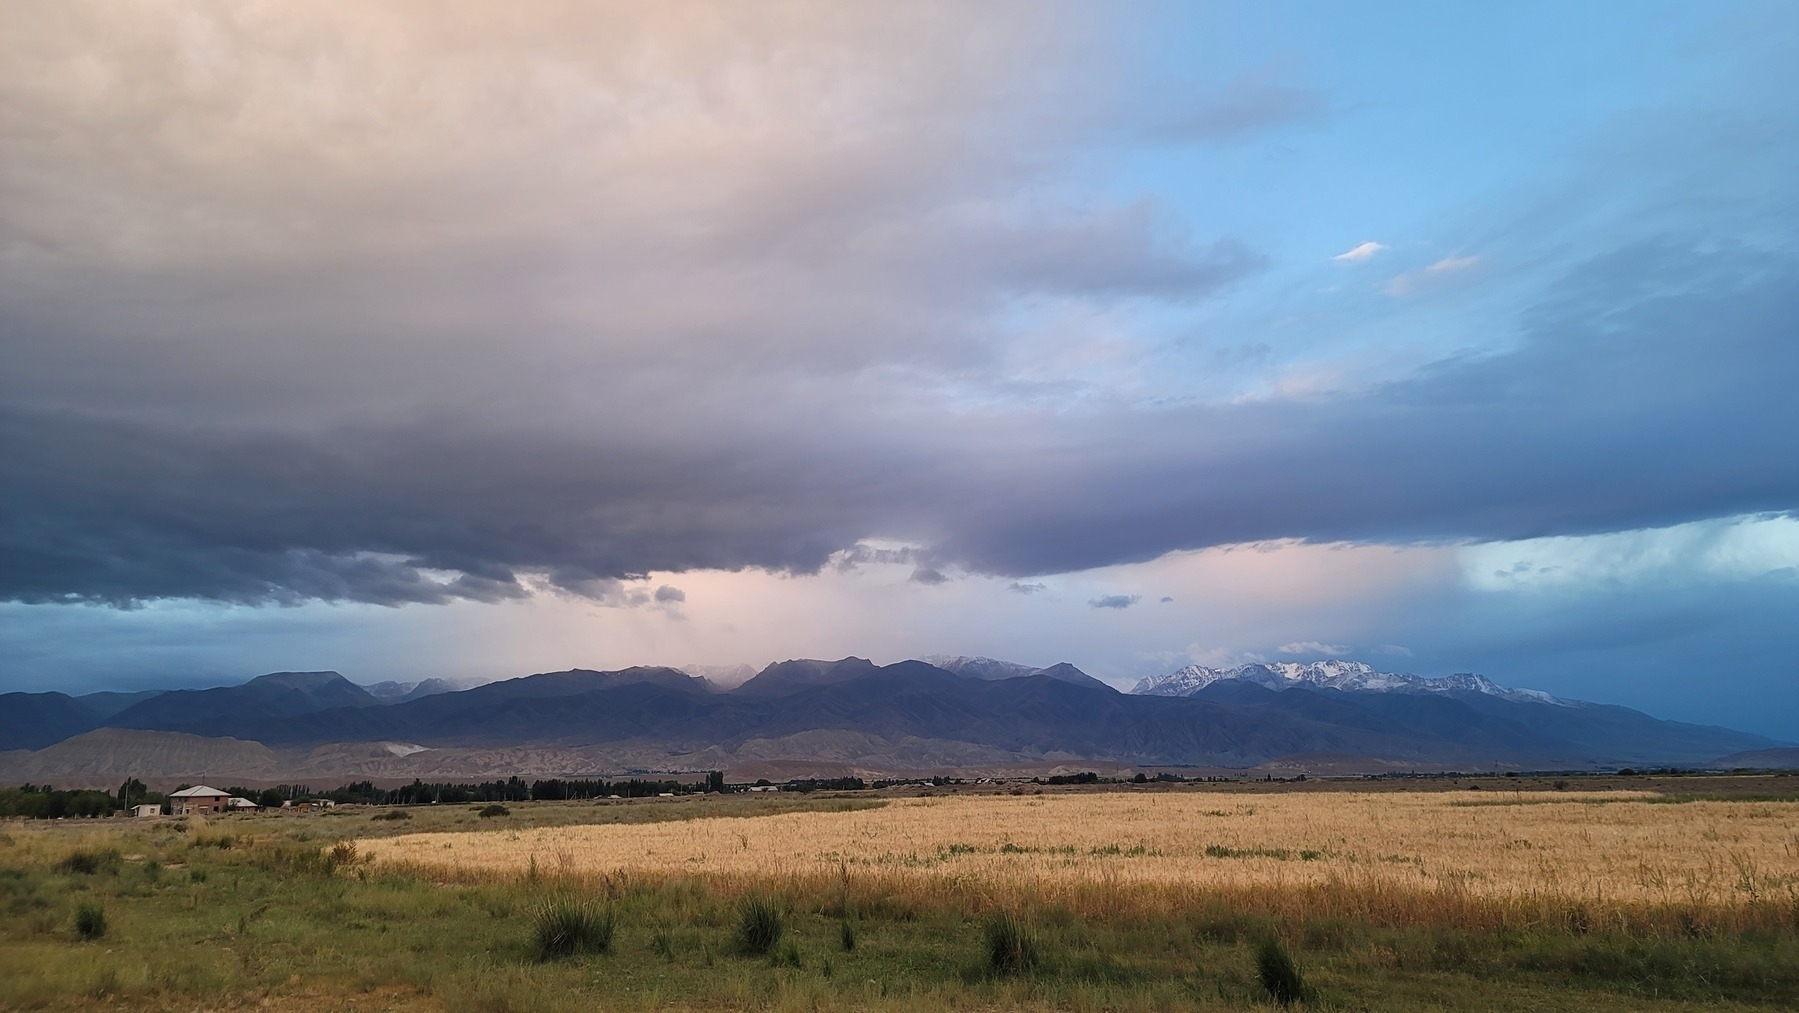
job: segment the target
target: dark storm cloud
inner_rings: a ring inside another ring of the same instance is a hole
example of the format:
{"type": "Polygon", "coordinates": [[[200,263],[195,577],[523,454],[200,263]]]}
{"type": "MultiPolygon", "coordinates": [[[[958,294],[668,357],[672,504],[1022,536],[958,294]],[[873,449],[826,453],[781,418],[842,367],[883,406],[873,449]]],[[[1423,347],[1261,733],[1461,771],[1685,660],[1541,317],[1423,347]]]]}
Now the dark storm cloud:
{"type": "Polygon", "coordinates": [[[19,24],[0,41],[9,137],[0,154],[5,276],[0,306],[0,599],[125,604],[167,597],[253,603],[498,601],[546,588],[629,603],[660,598],[619,584],[650,572],[905,563],[924,584],[964,571],[1022,578],[1255,539],[1485,539],[1610,530],[1799,505],[1790,434],[1799,430],[1799,274],[1785,233],[1754,247],[1677,229],[1657,242],[1614,242],[1527,306],[1508,351],[1448,359],[1405,379],[1337,393],[1213,404],[1130,398],[1078,384],[1115,313],[1151,320],[1225,293],[1269,264],[1250,239],[1208,233],[1161,204],[1092,187],[1074,168],[1093,147],[1222,140],[1316,118],[1323,99],[1276,78],[1241,81],[1208,97],[1123,83],[1102,31],[1057,17],[1024,34],[996,19],[915,18],[899,7],[677,17],[570,14],[538,24],[483,21],[479,10],[352,5],[326,17],[309,5],[282,17],[231,6],[191,32],[105,8],[19,24]]]}
{"type": "Polygon", "coordinates": [[[1799,499],[1790,435],[1799,430],[1798,270],[1778,256],[1640,247],[1588,263],[1534,313],[1527,341],[1511,353],[1444,363],[1413,379],[1334,399],[1062,417],[915,422],[900,434],[839,404],[836,432],[801,442],[755,411],[672,441],[655,425],[580,435],[474,423],[255,432],[101,419],[65,411],[10,409],[0,416],[0,594],[13,600],[123,602],[176,596],[246,602],[495,600],[525,594],[533,580],[594,595],[635,574],[705,568],[811,571],[866,536],[900,536],[930,546],[929,557],[980,572],[1025,576],[1141,559],[1175,549],[1285,537],[1356,539],[1506,538],[1626,529],[1749,511],[1792,509],[1799,499]]]}

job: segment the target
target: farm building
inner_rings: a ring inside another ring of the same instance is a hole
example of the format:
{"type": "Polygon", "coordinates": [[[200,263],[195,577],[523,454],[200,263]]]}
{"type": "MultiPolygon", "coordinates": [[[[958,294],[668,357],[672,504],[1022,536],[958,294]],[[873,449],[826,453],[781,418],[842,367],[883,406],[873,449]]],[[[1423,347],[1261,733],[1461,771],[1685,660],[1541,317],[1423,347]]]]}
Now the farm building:
{"type": "Polygon", "coordinates": [[[257,803],[249,799],[241,797],[233,796],[228,799],[226,808],[230,811],[255,811],[260,808],[257,803]]]}
{"type": "Polygon", "coordinates": [[[150,817],[162,815],[162,808],[160,805],[152,804],[140,804],[132,807],[134,817],[150,817]]]}
{"type": "Polygon", "coordinates": [[[231,797],[228,793],[205,785],[199,785],[172,793],[169,798],[172,815],[192,815],[222,813],[226,811],[231,797]]]}

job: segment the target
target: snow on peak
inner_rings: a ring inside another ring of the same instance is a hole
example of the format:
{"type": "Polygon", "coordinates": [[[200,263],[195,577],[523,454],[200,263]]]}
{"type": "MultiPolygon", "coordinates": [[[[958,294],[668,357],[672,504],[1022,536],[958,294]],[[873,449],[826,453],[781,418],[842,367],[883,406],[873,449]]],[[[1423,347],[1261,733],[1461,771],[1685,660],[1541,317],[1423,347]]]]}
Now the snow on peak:
{"type": "Polygon", "coordinates": [[[1363,663],[1333,659],[1306,663],[1290,662],[1256,663],[1221,669],[1191,664],[1174,672],[1142,679],[1130,692],[1137,695],[1190,696],[1217,682],[1242,679],[1277,691],[1303,685],[1352,692],[1477,693],[1520,702],[1561,703],[1557,698],[1537,690],[1521,690],[1502,687],[1477,674],[1463,673],[1435,679],[1400,673],[1382,673],[1363,663]]]}

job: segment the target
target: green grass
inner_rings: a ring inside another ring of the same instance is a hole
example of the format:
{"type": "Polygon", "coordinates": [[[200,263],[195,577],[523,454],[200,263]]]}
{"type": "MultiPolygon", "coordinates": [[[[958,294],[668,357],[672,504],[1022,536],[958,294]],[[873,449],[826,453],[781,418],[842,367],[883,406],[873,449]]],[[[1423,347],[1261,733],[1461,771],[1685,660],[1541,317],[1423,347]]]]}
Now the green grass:
{"type": "Polygon", "coordinates": [[[1271,937],[1263,941],[1256,953],[1257,979],[1270,999],[1281,1006],[1310,1001],[1313,995],[1295,961],[1280,941],[1271,937]]]}
{"type": "Polygon", "coordinates": [[[71,852],[57,863],[55,867],[57,871],[68,873],[87,875],[116,872],[121,863],[122,855],[116,848],[82,848],[71,852]]]}
{"type": "MultiPolygon", "coordinates": [[[[744,897],[697,878],[623,877],[577,885],[542,872],[540,882],[447,883],[392,873],[369,861],[395,822],[372,822],[367,811],[232,819],[182,832],[125,820],[0,825],[0,1009],[149,1008],[345,1008],[484,1010],[704,1007],[740,1009],[1267,1009],[1272,1002],[1260,945],[1276,937],[1323,1009],[1775,1010],[1799,1007],[1799,935],[1787,930],[1740,936],[1697,934],[1632,935],[1595,916],[1583,927],[1458,933],[1378,926],[1343,917],[1277,923],[1261,912],[1211,902],[1163,919],[1082,919],[1048,901],[996,918],[996,902],[973,892],[934,908],[858,891],[856,881],[814,896],[771,880],[761,898],[781,929],[756,957],[743,956],[744,897]],[[585,942],[545,947],[546,904],[561,898],[572,906],[554,919],[585,942]],[[77,920],[84,907],[104,912],[101,943],[84,942],[77,920]]],[[[675,806],[664,800],[633,803],[650,817],[610,807],[518,803],[493,833],[602,815],[620,822],[685,814],[757,813],[755,806],[675,806]]],[[[417,808],[401,830],[481,825],[468,807],[417,808]]]]}
{"type": "Polygon", "coordinates": [[[987,968],[991,973],[1002,975],[1025,973],[1036,967],[1039,961],[1037,942],[1033,934],[1018,917],[1008,912],[997,912],[989,917],[985,929],[985,945],[987,968]]]}
{"type": "Polygon", "coordinates": [[[744,897],[739,905],[739,915],[736,939],[738,951],[747,956],[758,956],[770,953],[780,940],[785,931],[785,921],[776,902],[770,898],[758,894],[744,897]]]}
{"type": "Polygon", "coordinates": [[[107,924],[104,908],[97,904],[87,903],[77,908],[74,923],[76,934],[83,940],[97,940],[106,934],[107,924]]]}
{"type": "Polygon", "coordinates": [[[548,897],[538,903],[532,913],[534,936],[539,959],[547,960],[608,951],[611,947],[615,928],[613,913],[594,898],[571,893],[548,897]]]}

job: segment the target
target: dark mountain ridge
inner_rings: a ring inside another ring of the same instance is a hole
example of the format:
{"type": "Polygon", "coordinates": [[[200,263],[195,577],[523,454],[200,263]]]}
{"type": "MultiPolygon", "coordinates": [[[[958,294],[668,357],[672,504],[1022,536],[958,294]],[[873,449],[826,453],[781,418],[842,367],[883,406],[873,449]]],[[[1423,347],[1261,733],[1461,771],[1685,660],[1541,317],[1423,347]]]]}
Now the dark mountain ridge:
{"type": "Polygon", "coordinates": [[[1250,766],[1291,755],[1338,754],[1440,768],[1532,767],[1536,769],[1704,763],[1726,754],[1779,747],[1781,743],[1730,730],[1660,720],[1626,708],[1470,692],[1380,693],[1303,684],[1276,690],[1245,679],[1214,681],[1182,697],[1122,694],[1066,664],[1021,675],[990,662],[965,675],[917,660],[882,667],[854,657],[833,661],[797,660],[775,663],[731,691],[669,667],[640,667],[611,672],[572,669],[385,703],[333,673],[277,673],[224,689],[164,692],[106,718],[61,694],[10,694],[0,712],[0,748],[37,748],[96,727],[135,728],[234,738],[293,749],[342,742],[405,742],[441,749],[530,746],[629,748],[634,754],[733,756],[740,750],[803,750],[825,733],[835,749],[1008,755],[1022,759],[1104,760],[1136,764],[1250,766]]]}
{"type": "Polygon", "coordinates": [[[260,676],[241,685],[200,690],[176,690],[158,694],[128,707],[102,722],[109,727],[184,732],[203,735],[214,734],[220,726],[239,727],[271,723],[314,712],[351,708],[380,707],[381,701],[335,672],[279,672],[260,676]]]}

